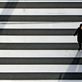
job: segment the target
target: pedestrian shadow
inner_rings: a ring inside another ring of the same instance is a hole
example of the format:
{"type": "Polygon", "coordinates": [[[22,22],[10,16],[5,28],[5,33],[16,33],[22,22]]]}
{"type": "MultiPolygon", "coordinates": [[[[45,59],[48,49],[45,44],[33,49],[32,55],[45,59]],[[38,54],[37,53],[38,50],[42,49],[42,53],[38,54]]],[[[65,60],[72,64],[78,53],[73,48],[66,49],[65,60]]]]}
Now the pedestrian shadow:
{"type": "MultiPolygon", "coordinates": [[[[16,6],[17,6],[19,2],[16,2],[11,4],[8,2],[12,0],[7,0],[7,1],[4,6],[2,12],[0,12],[0,15],[4,15],[4,16],[0,16],[0,35],[3,35],[5,32],[5,30],[4,30],[7,23],[9,19],[10,19],[13,12],[13,10],[10,10],[4,9],[11,6],[14,8],[16,8],[16,6]],[[11,14],[9,15],[8,15],[5,17],[5,14],[11,14]]],[[[15,0],[18,1],[20,0],[15,0]]]]}
{"type": "MultiPolygon", "coordinates": [[[[0,17],[0,35],[3,35],[5,30],[4,30],[7,23],[11,16],[12,15],[10,15],[6,17],[5,16],[5,14],[4,16],[4,17],[0,17]],[[7,21],[4,21],[5,20],[7,21]]],[[[3,14],[7,13],[12,14],[13,12],[14,11],[9,11],[6,9],[3,9],[3,11],[1,13],[2,16],[3,14]]],[[[7,2],[4,7],[5,8],[7,8],[5,7],[9,4],[7,2]]]]}
{"type": "MultiPolygon", "coordinates": [[[[82,70],[81,66],[79,65],[80,63],[80,57],[82,57],[82,50],[79,51],[78,50],[75,56],[69,65],[68,70],[67,68],[66,72],[72,71],[75,72],[78,72],[82,70]],[[77,63],[77,64],[73,66],[75,67],[72,67],[73,63],[77,63]],[[75,57],[76,58],[78,58],[77,62],[76,60],[75,57]]],[[[68,82],[65,80],[62,79],[65,78],[66,78],[66,73],[62,74],[59,76],[59,81],[57,82],[68,82]]],[[[69,81],[70,82],[71,82],[71,80],[69,81]]],[[[73,82],[74,81],[72,81],[72,82],[73,82]]]]}

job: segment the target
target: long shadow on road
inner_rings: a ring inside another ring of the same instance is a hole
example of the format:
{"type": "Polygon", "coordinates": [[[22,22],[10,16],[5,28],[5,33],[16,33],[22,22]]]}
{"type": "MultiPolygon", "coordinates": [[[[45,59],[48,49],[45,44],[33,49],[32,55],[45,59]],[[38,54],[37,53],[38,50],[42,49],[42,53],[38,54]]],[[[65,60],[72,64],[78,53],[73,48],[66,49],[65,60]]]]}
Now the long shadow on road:
{"type": "MultiPolygon", "coordinates": [[[[81,54],[82,56],[82,49],[81,51],[77,51],[77,52],[74,58],[73,59],[73,60],[70,64],[67,70],[66,71],[66,72],[73,71],[76,73],[82,70],[82,69],[79,64],[80,63],[80,59],[79,58],[82,57],[81,54]],[[73,63],[75,63],[75,62],[78,64],[74,64],[74,68],[72,68],[73,63]],[[75,58],[78,58],[78,60],[76,61],[75,58]]],[[[69,77],[71,76],[67,76],[65,72],[64,74],[61,74],[59,78],[59,81],[57,82],[73,82],[73,80],[68,80],[70,81],[66,80],[68,81],[62,79],[68,77],[69,77]]],[[[75,82],[75,81],[74,80],[74,82],[75,82]]]]}

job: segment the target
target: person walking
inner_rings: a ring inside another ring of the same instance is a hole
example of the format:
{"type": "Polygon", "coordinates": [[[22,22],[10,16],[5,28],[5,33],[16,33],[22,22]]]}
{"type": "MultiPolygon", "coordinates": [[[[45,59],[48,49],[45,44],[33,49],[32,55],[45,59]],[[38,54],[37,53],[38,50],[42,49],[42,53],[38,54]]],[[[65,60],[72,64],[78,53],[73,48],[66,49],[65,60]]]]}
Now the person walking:
{"type": "Polygon", "coordinates": [[[82,24],[80,24],[80,25],[76,31],[75,30],[74,36],[77,35],[77,39],[79,47],[78,50],[82,49],[81,48],[82,40],[82,24]]]}

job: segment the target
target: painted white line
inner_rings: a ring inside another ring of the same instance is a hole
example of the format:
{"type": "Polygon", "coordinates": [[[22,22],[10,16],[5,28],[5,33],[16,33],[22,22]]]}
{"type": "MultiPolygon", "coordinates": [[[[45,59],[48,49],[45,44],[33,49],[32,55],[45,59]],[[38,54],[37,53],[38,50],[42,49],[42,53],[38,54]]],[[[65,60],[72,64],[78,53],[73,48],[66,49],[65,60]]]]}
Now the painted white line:
{"type": "Polygon", "coordinates": [[[55,22],[2,22],[4,23],[0,22],[0,28],[3,29],[77,29],[82,22],[59,22],[61,23],[55,22]]]}
{"type": "Polygon", "coordinates": [[[75,36],[0,36],[0,43],[77,43],[77,37],[75,36]]]}
{"type": "Polygon", "coordinates": [[[79,52],[76,50],[0,50],[0,57],[20,57],[21,58],[25,57],[32,58],[41,58],[39,57],[43,58],[47,58],[45,57],[50,58],[57,58],[55,57],[62,58],[66,58],[64,57],[70,58],[70,57],[74,58],[77,57],[75,58],[81,57],[82,59],[82,51],[79,51],[79,52]]]}
{"type": "Polygon", "coordinates": [[[72,9],[66,8],[67,9],[60,8],[62,9],[58,8],[60,9],[53,8],[55,9],[44,9],[46,8],[42,9],[33,9],[35,8],[31,9],[32,8],[26,9],[28,8],[16,9],[18,8],[15,9],[11,8],[13,9],[6,8],[8,9],[0,8],[0,15],[82,15],[82,9],[75,9],[77,8],[72,9]],[[1,12],[4,11],[4,13],[1,12]],[[11,12],[12,12],[12,13],[11,14],[11,12]]]}
{"type": "Polygon", "coordinates": [[[0,72],[18,72],[16,73],[21,72],[82,72],[82,65],[79,65],[79,69],[77,71],[77,65],[0,65],[0,72]]]}

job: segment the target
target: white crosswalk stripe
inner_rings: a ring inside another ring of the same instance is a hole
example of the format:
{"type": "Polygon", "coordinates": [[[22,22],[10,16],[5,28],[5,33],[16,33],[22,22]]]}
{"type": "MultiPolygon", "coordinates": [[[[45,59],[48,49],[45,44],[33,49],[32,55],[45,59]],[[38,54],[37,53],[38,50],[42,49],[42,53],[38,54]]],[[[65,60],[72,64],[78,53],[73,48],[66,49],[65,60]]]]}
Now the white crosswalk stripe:
{"type": "Polygon", "coordinates": [[[0,0],[0,82],[81,82],[82,80],[82,50],[78,52],[77,36],[73,36],[73,35],[75,31],[79,26],[82,22],[82,20],[77,18],[81,18],[82,12],[82,0],[0,0]],[[51,16],[50,18],[48,17],[51,16]],[[27,17],[28,15],[28,19],[27,17]],[[37,16],[37,20],[36,18],[37,16]]]}

